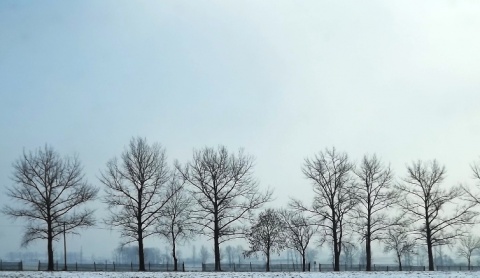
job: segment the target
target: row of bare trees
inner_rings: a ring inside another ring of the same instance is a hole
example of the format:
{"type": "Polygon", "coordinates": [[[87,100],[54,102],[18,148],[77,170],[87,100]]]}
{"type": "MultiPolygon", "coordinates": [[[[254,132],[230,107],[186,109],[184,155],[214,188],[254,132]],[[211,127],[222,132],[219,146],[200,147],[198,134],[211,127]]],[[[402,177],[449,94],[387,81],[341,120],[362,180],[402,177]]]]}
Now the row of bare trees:
{"type": "MultiPolygon", "coordinates": [[[[374,155],[364,157],[357,167],[345,153],[339,152],[334,148],[327,149],[306,160],[302,168],[304,175],[312,183],[314,196],[311,205],[299,199],[291,199],[287,209],[278,210],[268,209],[255,216],[255,211],[272,199],[272,190],[261,191],[253,173],[253,158],[241,151],[230,153],[222,146],[194,151],[192,159],[182,165],[177,161],[169,168],[165,150],[158,143],[150,144],[143,138],[132,138],[120,157],[111,159],[101,173],[99,179],[105,190],[101,200],[108,205],[110,214],[103,222],[121,231],[122,244],[134,243],[138,244],[139,270],[145,270],[144,239],[154,236],[162,236],[170,243],[175,266],[177,270],[176,245],[196,234],[203,234],[213,241],[215,270],[220,270],[220,244],[236,238],[247,238],[250,248],[246,255],[263,252],[269,264],[270,253],[290,248],[299,252],[305,265],[306,249],[316,234],[320,243],[328,242],[332,249],[335,270],[339,271],[341,251],[351,245],[350,238],[356,233],[365,244],[366,270],[372,270],[372,241],[384,241],[386,251],[394,250],[401,265],[401,256],[410,251],[421,239],[427,247],[429,270],[433,270],[433,247],[448,244],[465,234],[466,225],[475,224],[478,214],[474,209],[480,202],[480,196],[465,186],[451,186],[444,189],[445,168],[436,161],[427,162],[419,161],[407,166],[407,175],[396,182],[391,168],[374,155]]],[[[77,229],[95,225],[94,212],[85,205],[97,197],[99,189],[86,181],[78,157],[62,157],[50,147],[46,146],[36,151],[23,154],[14,164],[13,185],[7,189],[7,194],[19,203],[3,206],[3,212],[11,217],[28,219],[22,244],[26,245],[35,239],[47,239],[49,267],[53,271],[53,241],[58,239],[64,228],[67,233],[75,233],[77,229]]],[[[476,163],[471,167],[475,176],[480,181],[480,166],[476,163]]]]}
{"type": "MultiPolygon", "coordinates": [[[[429,270],[434,270],[433,247],[449,244],[465,235],[469,226],[475,224],[478,212],[473,209],[479,204],[480,197],[466,186],[447,186],[443,184],[446,174],[445,167],[440,165],[436,160],[426,162],[418,161],[407,166],[407,174],[398,181],[394,180],[391,168],[383,163],[374,155],[364,157],[359,165],[355,166],[349,159],[348,155],[331,148],[319,153],[312,158],[306,158],[303,168],[304,175],[312,182],[314,195],[311,205],[305,205],[301,200],[293,199],[290,204],[291,208],[308,214],[310,219],[314,219],[314,224],[331,243],[334,257],[334,270],[338,271],[340,267],[340,254],[349,242],[344,240],[348,234],[357,233],[365,245],[367,272],[372,269],[371,245],[373,241],[381,241],[386,244],[385,251],[395,250],[401,268],[401,255],[413,250],[414,245],[422,242],[427,247],[429,270]]],[[[480,180],[480,167],[476,163],[471,167],[476,178],[480,180]]]]}
{"type": "MultiPolygon", "coordinates": [[[[235,154],[230,152],[223,146],[216,148],[204,148],[194,152],[192,160],[182,165],[177,161],[172,168],[168,166],[165,150],[158,144],[150,144],[143,138],[133,138],[119,158],[114,158],[109,161],[100,176],[100,182],[104,185],[105,193],[101,200],[108,205],[110,213],[103,223],[120,230],[123,245],[136,242],[138,246],[139,270],[145,271],[144,240],[149,237],[161,235],[171,243],[175,270],[177,269],[176,245],[195,234],[204,234],[214,241],[215,270],[220,270],[220,243],[243,236],[246,229],[246,222],[251,220],[256,210],[271,199],[272,191],[261,192],[257,181],[253,176],[253,157],[244,154],[242,150],[235,154]]],[[[12,217],[26,219],[27,225],[22,244],[26,245],[37,239],[46,239],[48,247],[48,269],[53,271],[53,241],[58,240],[61,233],[75,233],[78,228],[94,226],[93,210],[86,208],[87,203],[96,199],[99,189],[86,181],[78,158],[62,157],[48,145],[36,151],[24,154],[14,165],[14,184],[7,189],[7,194],[18,202],[13,205],[3,206],[3,213],[12,217]]]]}

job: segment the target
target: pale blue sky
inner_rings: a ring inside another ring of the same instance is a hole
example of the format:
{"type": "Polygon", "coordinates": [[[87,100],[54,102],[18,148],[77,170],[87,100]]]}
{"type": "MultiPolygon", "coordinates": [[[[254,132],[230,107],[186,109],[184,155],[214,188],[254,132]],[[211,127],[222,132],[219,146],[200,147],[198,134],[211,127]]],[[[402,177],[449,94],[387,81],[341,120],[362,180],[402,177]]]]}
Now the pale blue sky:
{"type": "MultiPolygon", "coordinates": [[[[283,206],[290,196],[310,200],[311,188],[300,172],[303,159],[331,145],[349,153],[356,162],[366,153],[374,153],[393,166],[398,178],[405,174],[405,164],[417,159],[437,159],[448,167],[449,183],[470,182],[469,164],[480,156],[480,112],[478,108],[480,87],[480,2],[471,1],[0,1],[0,8],[0,188],[10,185],[11,164],[24,150],[32,150],[47,143],[63,154],[78,154],[84,165],[86,175],[91,183],[100,186],[97,177],[109,159],[119,155],[132,136],[141,136],[165,146],[170,160],[188,161],[194,148],[224,144],[234,151],[241,147],[257,158],[255,172],[262,186],[275,188],[276,206],[283,206]]],[[[19,246],[18,221],[14,224],[0,215],[0,255],[19,246]]],[[[114,242],[99,250],[85,243],[100,234],[98,243],[113,235],[95,229],[76,239],[86,253],[109,257],[114,242]]],[[[0,204],[9,201],[0,196],[0,204]]],[[[44,247],[43,242],[31,248],[44,247]]]]}

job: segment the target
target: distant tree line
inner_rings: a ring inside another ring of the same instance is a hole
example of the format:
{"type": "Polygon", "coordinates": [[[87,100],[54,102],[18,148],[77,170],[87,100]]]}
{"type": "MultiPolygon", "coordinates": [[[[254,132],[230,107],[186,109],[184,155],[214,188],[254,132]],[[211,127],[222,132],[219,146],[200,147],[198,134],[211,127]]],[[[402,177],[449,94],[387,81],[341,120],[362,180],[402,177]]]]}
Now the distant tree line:
{"type": "MultiPolygon", "coordinates": [[[[191,160],[183,164],[177,161],[172,166],[168,165],[165,149],[158,143],[149,144],[146,139],[138,137],[132,139],[121,155],[108,161],[99,178],[105,192],[101,199],[111,212],[102,222],[119,230],[121,234],[121,246],[114,252],[119,261],[139,262],[139,271],[145,271],[145,259],[159,261],[163,259],[157,249],[144,247],[144,240],[149,237],[163,238],[169,243],[174,270],[178,270],[178,246],[200,234],[212,239],[215,270],[220,271],[222,258],[232,263],[244,256],[255,256],[260,254],[266,258],[268,272],[272,254],[288,249],[298,253],[305,271],[312,248],[326,244],[331,251],[334,270],[340,271],[340,261],[352,264],[356,253],[364,263],[367,271],[372,270],[372,242],[382,242],[385,252],[393,252],[401,270],[403,258],[410,263],[412,255],[424,247],[429,270],[434,270],[435,260],[434,248],[458,242],[457,254],[465,259],[470,267],[471,259],[480,248],[480,239],[471,232],[471,226],[477,223],[478,212],[474,209],[480,202],[479,184],[475,187],[445,185],[446,168],[436,161],[416,161],[406,167],[406,174],[396,179],[390,166],[384,163],[375,155],[365,155],[358,165],[353,164],[347,154],[330,147],[305,160],[301,170],[313,186],[311,204],[293,197],[285,208],[261,208],[272,200],[273,191],[269,189],[262,191],[253,171],[254,159],[242,151],[230,152],[223,145],[216,148],[205,147],[194,152],[191,160]],[[221,249],[222,244],[236,238],[246,239],[249,246],[246,251],[231,247],[221,249]],[[355,241],[363,242],[363,248],[358,248],[355,241]]],[[[98,197],[99,189],[86,181],[78,156],[62,157],[49,145],[32,152],[25,152],[13,165],[12,186],[7,187],[7,195],[16,201],[3,206],[2,212],[14,219],[21,218],[27,221],[22,242],[24,246],[37,239],[46,239],[49,269],[54,270],[53,244],[63,233],[76,234],[77,230],[95,225],[94,211],[86,206],[98,197]]],[[[199,259],[203,264],[209,258],[210,252],[202,245],[199,259]]],[[[480,182],[480,163],[474,163],[471,167],[475,179],[480,182]]]]}

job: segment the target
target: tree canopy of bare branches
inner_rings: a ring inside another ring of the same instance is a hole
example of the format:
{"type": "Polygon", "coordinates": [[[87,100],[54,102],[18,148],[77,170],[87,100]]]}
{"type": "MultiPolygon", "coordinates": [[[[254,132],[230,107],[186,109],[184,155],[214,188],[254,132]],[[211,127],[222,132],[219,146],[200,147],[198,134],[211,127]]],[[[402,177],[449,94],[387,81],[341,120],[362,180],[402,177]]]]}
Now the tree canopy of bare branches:
{"type": "Polygon", "coordinates": [[[170,173],[166,161],[165,150],[158,144],[149,145],[145,138],[137,138],[132,138],[129,145],[121,155],[121,162],[114,158],[107,163],[107,169],[101,173],[100,181],[106,186],[105,191],[106,195],[104,199],[110,210],[110,217],[105,220],[106,224],[121,229],[121,235],[124,240],[123,245],[136,241],[138,243],[139,267],[139,271],[145,271],[144,247],[143,240],[156,233],[155,227],[159,216],[166,202],[170,199],[171,195],[166,194],[166,184],[169,179],[170,173]]]}
{"type": "Polygon", "coordinates": [[[403,196],[399,204],[403,211],[410,216],[414,223],[417,223],[416,232],[419,237],[425,240],[427,248],[429,267],[430,272],[434,270],[433,246],[446,245],[461,234],[462,227],[468,224],[473,224],[474,219],[477,214],[472,209],[475,204],[467,203],[454,203],[464,198],[464,192],[461,187],[454,186],[447,189],[440,188],[445,176],[445,166],[440,166],[436,160],[429,162],[418,161],[407,167],[408,174],[401,184],[395,186],[403,196]],[[454,209],[447,207],[457,205],[454,209]]]}
{"type": "Polygon", "coordinates": [[[192,217],[202,228],[203,233],[213,239],[214,245],[215,271],[221,271],[220,244],[230,239],[243,236],[245,232],[245,224],[252,219],[252,212],[271,200],[272,192],[268,190],[264,193],[260,192],[257,181],[253,178],[253,158],[245,155],[241,149],[237,155],[229,153],[226,147],[221,146],[216,149],[207,147],[194,152],[192,161],[182,167],[177,163],[176,167],[190,186],[197,208],[192,217]]]}
{"type": "Polygon", "coordinates": [[[353,164],[349,161],[347,153],[338,153],[334,147],[321,152],[312,159],[306,159],[303,168],[303,174],[313,183],[314,199],[311,207],[306,207],[298,200],[292,200],[290,205],[294,209],[311,213],[315,220],[315,224],[322,228],[326,236],[331,238],[333,247],[334,259],[334,271],[340,271],[340,257],[342,246],[342,240],[346,230],[346,217],[357,204],[356,197],[356,189],[353,185],[351,172],[353,168],[353,164]]]}
{"type": "Polygon", "coordinates": [[[268,209],[260,213],[260,214],[254,225],[252,225],[251,230],[247,235],[247,239],[249,243],[249,250],[244,253],[248,256],[260,252],[265,256],[267,261],[266,266],[266,271],[270,272],[270,257],[272,252],[280,253],[286,246],[286,240],[287,240],[284,226],[284,222],[281,217],[279,212],[273,209],[268,209]]]}
{"type": "Polygon", "coordinates": [[[7,189],[7,195],[17,202],[18,207],[5,205],[2,212],[14,218],[26,219],[27,223],[26,230],[22,240],[22,245],[26,246],[34,240],[47,239],[48,270],[54,270],[53,243],[64,230],[69,233],[74,233],[77,228],[86,227],[94,225],[93,210],[85,208],[81,209],[84,204],[95,199],[98,189],[88,184],[82,172],[82,168],[78,157],[61,157],[52,147],[46,146],[34,152],[24,153],[13,165],[14,169],[13,176],[14,185],[7,189]]]}
{"type": "Polygon", "coordinates": [[[359,205],[355,209],[355,226],[361,237],[365,241],[366,261],[366,271],[371,271],[372,256],[371,245],[372,241],[382,239],[385,234],[387,228],[392,225],[392,221],[389,221],[388,213],[386,209],[392,206],[397,200],[397,194],[392,188],[393,175],[389,166],[384,166],[380,160],[374,155],[369,157],[365,155],[361,163],[359,168],[354,171],[357,177],[357,181],[356,185],[358,189],[357,197],[359,205]]]}
{"type": "Polygon", "coordinates": [[[183,185],[183,179],[176,172],[173,173],[167,189],[167,196],[172,196],[165,204],[160,217],[156,229],[156,231],[168,241],[172,248],[172,253],[174,265],[174,271],[178,271],[178,266],[177,249],[176,251],[177,244],[192,238],[196,230],[195,224],[190,217],[192,211],[193,200],[189,193],[183,185]]]}
{"type": "Polygon", "coordinates": [[[384,244],[384,252],[388,252],[393,251],[395,252],[396,259],[399,265],[399,271],[402,271],[402,257],[410,253],[414,253],[415,248],[416,244],[415,240],[411,238],[406,228],[404,227],[391,227],[387,229],[386,236],[382,240],[384,244]]]}
{"type": "Polygon", "coordinates": [[[468,264],[468,270],[471,270],[471,258],[473,254],[474,256],[474,252],[480,250],[480,238],[471,234],[468,234],[460,238],[460,244],[457,249],[457,254],[461,257],[466,259],[468,264]]]}
{"type": "Polygon", "coordinates": [[[463,186],[462,188],[464,191],[466,195],[466,199],[471,202],[477,205],[480,205],[480,194],[478,193],[478,189],[480,189],[480,161],[476,161],[478,162],[475,162],[470,166],[473,173],[473,179],[478,183],[474,186],[477,190],[470,188],[467,186],[463,186]]]}
{"type": "Polygon", "coordinates": [[[286,241],[287,247],[295,250],[299,253],[302,258],[302,270],[306,272],[306,265],[307,249],[316,231],[316,227],[312,225],[309,220],[304,214],[300,214],[297,212],[283,210],[280,214],[284,223],[285,230],[286,236],[286,241]]]}

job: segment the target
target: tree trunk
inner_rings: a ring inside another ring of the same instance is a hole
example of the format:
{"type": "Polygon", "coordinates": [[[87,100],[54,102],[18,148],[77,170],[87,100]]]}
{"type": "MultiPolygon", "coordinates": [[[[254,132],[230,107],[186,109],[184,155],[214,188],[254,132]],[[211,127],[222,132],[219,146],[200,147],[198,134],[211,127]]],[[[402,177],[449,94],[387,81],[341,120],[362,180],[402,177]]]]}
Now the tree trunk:
{"type": "Polygon", "coordinates": [[[142,193],[143,183],[137,193],[138,203],[138,212],[137,220],[138,238],[138,242],[139,248],[138,253],[139,251],[139,271],[145,271],[144,251],[143,240],[142,218],[141,203],[142,205],[142,193]]]}
{"type": "Polygon", "coordinates": [[[337,228],[338,230],[335,214],[335,207],[331,208],[332,212],[332,231],[333,235],[334,255],[334,271],[340,271],[340,252],[339,247],[340,249],[339,242],[339,241],[337,233],[337,228]]]}
{"type": "MultiPolygon", "coordinates": [[[[49,271],[53,271],[54,269],[54,263],[53,244],[53,233],[52,222],[50,214],[47,215],[47,247],[48,263],[47,270],[49,271]]],[[[50,212],[50,207],[48,204],[47,207],[48,213],[50,212]]]]}
{"type": "Polygon", "coordinates": [[[303,252],[302,255],[302,267],[304,273],[306,270],[306,261],[305,252],[303,252]]]}
{"type": "Polygon", "coordinates": [[[271,251],[267,250],[266,258],[267,258],[266,268],[266,272],[270,272],[270,252],[271,251]]]}
{"type": "Polygon", "coordinates": [[[138,245],[139,243],[139,251],[138,249],[139,255],[139,271],[145,271],[144,251],[144,250],[142,234],[142,231],[140,231],[139,234],[138,245]]]}
{"type": "Polygon", "coordinates": [[[399,266],[399,271],[402,271],[402,268],[401,257],[398,253],[397,255],[399,266]]]}
{"type": "Polygon", "coordinates": [[[340,253],[338,249],[338,244],[337,240],[335,240],[334,247],[334,271],[340,271],[340,253]]]}
{"type": "Polygon", "coordinates": [[[215,271],[221,271],[220,258],[219,236],[219,231],[218,218],[217,220],[218,214],[216,208],[215,210],[214,229],[214,247],[215,267],[215,271]]]}
{"type": "Polygon", "coordinates": [[[174,264],[174,271],[178,271],[177,263],[176,250],[175,242],[173,239],[172,246],[173,246],[172,249],[172,253],[174,264]]]}
{"type": "Polygon", "coordinates": [[[434,271],[434,267],[433,250],[431,236],[430,232],[430,228],[428,226],[427,229],[427,249],[428,255],[429,271],[434,271]]]}
{"type": "Polygon", "coordinates": [[[367,218],[367,225],[366,244],[366,271],[371,271],[371,228],[370,211],[367,218]]]}
{"type": "Polygon", "coordinates": [[[53,271],[54,269],[54,263],[53,244],[53,238],[51,229],[51,225],[50,224],[48,230],[49,230],[47,239],[48,261],[48,265],[47,270],[49,271],[53,271]]]}
{"type": "Polygon", "coordinates": [[[220,258],[219,242],[218,235],[218,231],[217,231],[213,234],[215,234],[214,243],[214,247],[215,267],[215,271],[221,271],[220,258]]]}
{"type": "Polygon", "coordinates": [[[467,258],[468,262],[468,270],[471,270],[471,261],[470,257],[467,258]]]}

